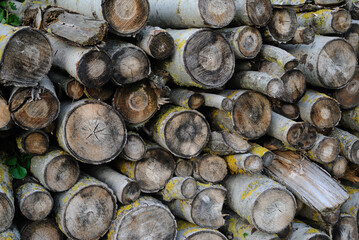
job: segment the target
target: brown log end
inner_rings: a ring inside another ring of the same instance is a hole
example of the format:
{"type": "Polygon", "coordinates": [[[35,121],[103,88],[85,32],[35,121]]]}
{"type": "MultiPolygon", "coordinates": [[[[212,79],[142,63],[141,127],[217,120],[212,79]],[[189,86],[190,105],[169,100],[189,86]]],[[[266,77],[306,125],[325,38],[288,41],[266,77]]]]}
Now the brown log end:
{"type": "Polygon", "coordinates": [[[227,174],[227,162],[222,158],[218,156],[210,154],[207,154],[203,156],[198,157],[200,158],[196,160],[195,159],[194,168],[194,174],[199,176],[200,180],[202,180],[208,182],[212,182],[214,183],[222,181],[226,176],[227,174]]]}
{"type": "Polygon", "coordinates": [[[107,84],[99,88],[91,88],[85,87],[84,90],[83,90],[86,96],[92,99],[98,99],[96,100],[106,101],[112,97],[115,91],[115,89],[112,84],[107,84]]]}
{"type": "Polygon", "coordinates": [[[146,146],[143,140],[140,136],[133,134],[128,134],[127,141],[122,152],[123,155],[129,160],[136,161],[140,160],[145,156],[146,152],[146,146]]]}
{"type": "Polygon", "coordinates": [[[222,207],[225,199],[226,193],[223,189],[213,188],[209,188],[204,190],[197,194],[192,203],[192,208],[191,213],[193,221],[199,226],[203,227],[214,228],[218,228],[224,225],[225,221],[222,215],[222,207]]]}
{"type": "Polygon", "coordinates": [[[138,183],[136,182],[129,182],[123,190],[122,195],[122,200],[124,204],[129,204],[135,201],[139,198],[141,191],[141,189],[138,183]]]}
{"type": "Polygon", "coordinates": [[[244,164],[245,170],[246,170],[251,173],[255,174],[256,173],[260,173],[263,169],[263,159],[256,155],[252,155],[247,158],[244,164]]]}
{"type": "Polygon", "coordinates": [[[24,137],[23,135],[22,141],[21,143],[22,147],[27,154],[36,155],[42,155],[46,153],[49,147],[49,139],[48,135],[44,132],[43,131],[35,130],[36,131],[32,131],[28,132],[24,137]]]}
{"type": "Polygon", "coordinates": [[[288,71],[293,69],[297,67],[299,65],[299,61],[297,59],[293,59],[289,61],[284,65],[284,69],[288,71]]]}
{"type": "Polygon", "coordinates": [[[292,39],[295,35],[295,33],[297,29],[297,21],[296,14],[294,9],[282,8],[281,9],[277,9],[273,10],[273,15],[269,23],[268,24],[268,28],[270,33],[274,39],[280,42],[286,42],[292,39]]]}
{"type": "Polygon", "coordinates": [[[58,227],[57,227],[55,222],[51,219],[46,219],[39,221],[31,222],[25,225],[22,229],[20,233],[21,235],[21,239],[28,240],[42,239],[61,240],[64,238],[62,233],[58,227]]]}
{"type": "Polygon", "coordinates": [[[321,141],[316,151],[316,155],[317,155],[320,161],[327,163],[333,162],[336,159],[340,152],[340,143],[338,139],[336,138],[326,138],[322,141],[321,141]]]}
{"type": "Polygon", "coordinates": [[[189,74],[193,77],[195,81],[207,88],[214,88],[222,86],[232,77],[234,70],[235,63],[234,54],[229,44],[221,34],[207,30],[203,30],[195,33],[188,41],[185,47],[183,55],[185,65],[189,74]]]}
{"type": "Polygon", "coordinates": [[[0,97],[0,129],[8,126],[11,120],[11,114],[10,116],[9,106],[6,100],[2,97],[0,97]]]}
{"type": "Polygon", "coordinates": [[[332,128],[337,125],[341,118],[341,112],[340,108],[338,104],[335,100],[328,98],[322,98],[317,101],[314,104],[311,110],[311,118],[315,127],[322,129],[332,128]]]}
{"type": "Polygon", "coordinates": [[[348,31],[351,25],[351,17],[349,11],[347,11],[343,9],[331,13],[333,14],[332,25],[333,30],[338,33],[344,33],[348,31]]]}
{"type": "Polygon", "coordinates": [[[186,160],[180,159],[179,161],[178,159],[175,170],[175,175],[179,177],[193,176],[192,175],[193,171],[193,167],[192,163],[188,160],[186,160]]]}
{"type": "Polygon", "coordinates": [[[248,17],[253,24],[257,27],[262,27],[267,25],[272,16],[272,5],[270,0],[247,0],[246,3],[246,7],[248,15],[248,17]]]}
{"type": "Polygon", "coordinates": [[[117,34],[121,36],[129,36],[134,35],[142,29],[146,25],[149,15],[149,4],[147,0],[130,0],[126,1],[118,0],[111,0],[105,1],[102,5],[104,18],[108,22],[111,29],[117,34]]]}
{"type": "Polygon", "coordinates": [[[190,108],[191,109],[195,110],[202,106],[204,104],[205,100],[204,96],[198,93],[194,93],[196,94],[191,95],[189,99],[188,100],[188,105],[190,108]]]}
{"type": "Polygon", "coordinates": [[[93,50],[86,53],[81,59],[77,66],[78,77],[85,86],[92,88],[97,88],[102,86],[106,84],[110,80],[113,71],[113,67],[111,59],[106,53],[102,51],[93,50]]]}
{"type": "Polygon", "coordinates": [[[271,120],[272,112],[270,103],[266,97],[260,94],[253,91],[248,91],[243,94],[235,101],[233,109],[233,119],[236,130],[244,137],[250,139],[256,139],[264,135],[269,127],[271,120]]]}
{"type": "Polygon", "coordinates": [[[10,227],[14,218],[15,210],[12,203],[4,193],[0,193],[0,232],[4,231],[10,227]]]}
{"type": "Polygon", "coordinates": [[[90,100],[86,100],[69,112],[64,120],[64,141],[71,154],[77,159],[84,162],[92,164],[99,164],[111,161],[120,154],[124,146],[126,137],[126,130],[125,125],[120,115],[110,106],[100,101],[90,100]]]}
{"type": "Polygon", "coordinates": [[[359,71],[356,71],[355,75],[354,76],[350,82],[343,88],[334,91],[333,96],[338,102],[343,109],[348,109],[353,108],[359,105],[359,71]]]}
{"type": "Polygon", "coordinates": [[[67,88],[67,92],[69,96],[70,97],[75,100],[76,100],[80,99],[83,95],[84,91],[84,86],[82,85],[78,82],[74,80],[69,83],[68,82],[67,88]]]}
{"type": "Polygon", "coordinates": [[[139,124],[145,122],[153,116],[157,110],[158,99],[156,94],[153,88],[147,83],[135,83],[122,88],[118,88],[115,93],[113,103],[114,108],[122,115],[125,121],[131,124],[139,124]]]}
{"type": "Polygon", "coordinates": [[[337,177],[340,178],[344,176],[348,166],[348,161],[344,158],[346,157],[338,156],[338,159],[334,160],[336,161],[331,164],[333,164],[332,169],[332,174],[337,177]]]}
{"type": "Polygon", "coordinates": [[[53,206],[53,200],[49,192],[46,191],[42,192],[37,191],[29,195],[24,199],[22,199],[20,205],[20,209],[23,215],[30,220],[35,221],[41,220],[48,216],[52,210],[53,206]]]}
{"type": "Polygon", "coordinates": [[[239,47],[240,52],[247,58],[253,58],[257,56],[261,49],[262,45],[262,38],[260,33],[257,29],[253,27],[245,26],[240,32],[237,39],[236,40],[239,47]]]}
{"type": "Polygon", "coordinates": [[[317,135],[315,129],[306,123],[297,123],[293,125],[292,126],[288,132],[287,136],[287,140],[289,144],[298,149],[303,150],[308,150],[312,148],[315,142],[317,135]]]}
{"type": "Polygon", "coordinates": [[[0,74],[2,83],[6,85],[21,86],[23,87],[34,86],[48,73],[51,67],[53,58],[52,57],[52,49],[50,44],[46,37],[39,31],[28,28],[24,28],[15,33],[15,34],[10,40],[3,51],[2,58],[1,72],[0,74]]]}
{"type": "Polygon", "coordinates": [[[9,106],[12,118],[16,124],[26,129],[39,129],[43,128],[47,126],[56,119],[59,113],[60,109],[60,104],[58,98],[54,94],[54,93],[47,89],[42,89],[38,92],[39,96],[35,96],[38,90],[31,88],[23,88],[18,91],[11,97],[9,106]]]}
{"type": "Polygon", "coordinates": [[[162,60],[168,58],[173,52],[175,45],[174,40],[170,34],[166,32],[160,32],[152,37],[149,48],[151,55],[156,59],[162,60]]]}
{"type": "Polygon", "coordinates": [[[165,139],[166,145],[171,152],[177,156],[188,158],[198,155],[206,145],[208,142],[210,134],[210,128],[208,123],[204,117],[195,111],[184,111],[177,114],[168,120],[164,127],[165,139]]]}
{"type": "Polygon", "coordinates": [[[323,85],[327,87],[336,89],[344,87],[353,77],[355,73],[356,69],[357,62],[356,58],[356,54],[353,48],[349,43],[342,39],[334,39],[334,40],[327,42],[321,51],[318,57],[317,63],[318,75],[319,79],[323,85]]]}
{"type": "Polygon", "coordinates": [[[284,84],[285,93],[283,95],[283,101],[289,102],[290,103],[294,103],[298,101],[304,94],[306,90],[306,83],[305,76],[300,70],[294,69],[293,70],[287,71],[281,78],[284,84]]]}
{"type": "Polygon", "coordinates": [[[141,160],[137,162],[135,169],[135,179],[139,185],[142,192],[148,192],[146,193],[157,192],[164,188],[169,179],[173,176],[173,174],[175,167],[175,163],[170,153],[160,148],[156,148],[147,150],[145,157],[141,160]]]}
{"type": "Polygon", "coordinates": [[[197,185],[196,181],[192,178],[187,178],[183,183],[181,187],[181,192],[184,197],[188,199],[192,199],[195,195],[197,190],[197,185]]]}
{"type": "Polygon", "coordinates": [[[124,46],[119,49],[112,57],[113,63],[114,68],[113,79],[116,83],[120,85],[133,83],[141,80],[145,78],[149,75],[150,71],[150,62],[147,56],[143,50],[135,46],[124,46]]]}
{"type": "Polygon", "coordinates": [[[199,0],[198,3],[200,14],[204,22],[213,28],[220,28],[224,27],[230,23],[233,19],[235,14],[235,6],[233,1],[229,0],[221,0],[217,1],[205,0],[199,0]]]}
{"type": "Polygon", "coordinates": [[[315,38],[315,34],[314,30],[310,27],[306,27],[301,33],[301,38],[303,42],[303,44],[309,44],[313,42],[315,38]]]}
{"type": "Polygon", "coordinates": [[[74,158],[69,155],[61,155],[52,159],[50,163],[46,167],[44,174],[44,179],[48,188],[54,192],[62,192],[67,190],[73,186],[77,182],[80,172],[79,166],[77,162],[74,158]]]}

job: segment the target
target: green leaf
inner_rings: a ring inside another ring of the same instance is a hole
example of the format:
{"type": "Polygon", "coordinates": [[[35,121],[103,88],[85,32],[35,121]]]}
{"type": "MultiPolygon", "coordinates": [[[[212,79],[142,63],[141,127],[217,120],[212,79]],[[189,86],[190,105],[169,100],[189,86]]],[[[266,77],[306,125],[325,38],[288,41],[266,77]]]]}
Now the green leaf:
{"type": "Polygon", "coordinates": [[[8,22],[9,24],[14,26],[18,26],[20,25],[20,21],[18,17],[19,16],[13,15],[15,14],[10,14],[8,18],[8,22]]]}
{"type": "Polygon", "coordinates": [[[17,10],[17,9],[16,5],[12,2],[7,3],[9,4],[9,5],[12,10],[17,10]]]}
{"type": "Polygon", "coordinates": [[[8,159],[7,160],[5,163],[6,165],[11,166],[15,166],[17,163],[17,158],[14,156],[8,159]]]}
{"type": "Polygon", "coordinates": [[[21,179],[25,177],[27,174],[27,170],[24,168],[18,165],[16,167],[12,167],[10,170],[10,174],[11,174],[13,178],[17,179],[21,179]]]}
{"type": "Polygon", "coordinates": [[[247,233],[243,233],[243,237],[247,237],[249,235],[247,233]]]}
{"type": "Polygon", "coordinates": [[[0,20],[1,22],[4,18],[4,11],[5,13],[4,9],[0,8],[0,20]]]}
{"type": "Polygon", "coordinates": [[[1,1],[0,3],[0,7],[6,8],[8,5],[6,1],[1,1]]]}

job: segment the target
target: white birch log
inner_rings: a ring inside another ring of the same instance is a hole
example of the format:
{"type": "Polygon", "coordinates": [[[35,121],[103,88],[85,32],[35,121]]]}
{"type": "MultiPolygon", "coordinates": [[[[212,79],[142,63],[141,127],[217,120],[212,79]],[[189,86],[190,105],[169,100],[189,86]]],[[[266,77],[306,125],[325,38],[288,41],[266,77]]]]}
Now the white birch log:
{"type": "Polygon", "coordinates": [[[67,74],[59,70],[53,70],[49,72],[48,76],[51,81],[55,84],[58,85],[69,98],[76,100],[80,99],[83,96],[84,92],[84,86],[74,78],[67,74]]]}
{"type": "Polygon", "coordinates": [[[337,138],[340,141],[341,153],[344,156],[351,162],[357,164],[359,163],[359,138],[353,135],[346,131],[342,130],[338,128],[334,128],[334,129],[329,136],[337,138]]]}
{"type": "Polygon", "coordinates": [[[145,156],[147,149],[147,147],[143,139],[138,133],[131,131],[127,133],[127,140],[123,150],[120,156],[125,159],[128,160],[133,161],[137,161],[141,160],[145,156]]]}
{"type": "Polygon", "coordinates": [[[2,207],[0,209],[0,232],[6,231],[11,225],[13,221],[15,213],[14,197],[13,193],[12,184],[12,176],[10,175],[10,171],[9,167],[4,164],[2,159],[0,163],[0,203],[2,207]]]}
{"type": "Polygon", "coordinates": [[[58,228],[54,219],[50,218],[47,218],[40,221],[25,221],[24,225],[22,226],[20,231],[21,239],[22,240],[44,239],[59,240],[63,240],[64,236],[60,229],[58,228]]]}
{"type": "MultiPolygon", "coordinates": [[[[359,52],[359,20],[352,20],[351,23],[351,25],[347,32],[344,34],[344,38],[352,45],[354,49],[358,56],[359,52]]],[[[359,1],[358,3],[357,2],[359,8],[359,1]]]]}
{"type": "Polygon", "coordinates": [[[172,177],[167,183],[165,187],[160,193],[161,197],[162,196],[163,200],[169,202],[176,199],[181,200],[185,200],[192,199],[195,195],[197,191],[197,184],[194,178],[190,177],[172,177]]]}
{"type": "Polygon", "coordinates": [[[296,220],[292,225],[293,225],[293,231],[292,236],[288,239],[291,240],[312,240],[317,239],[326,240],[330,240],[330,238],[327,234],[304,223],[296,220]]]}
{"type": "Polygon", "coordinates": [[[340,123],[340,125],[346,128],[350,129],[354,131],[359,131],[359,107],[357,107],[352,109],[343,111],[342,113],[342,117],[340,123]]]}
{"type": "Polygon", "coordinates": [[[349,109],[354,108],[359,105],[359,73],[358,68],[356,68],[355,73],[353,77],[348,83],[346,86],[340,89],[337,89],[332,92],[331,96],[337,100],[340,105],[341,109],[349,109]]]}
{"type": "Polygon", "coordinates": [[[355,239],[359,239],[358,230],[357,218],[352,216],[349,214],[341,213],[340,218],[338,222],[334,227],[332,231],[333,240],[340,240],[355,239]]]}
{"type": "Polygon", "coordinates": [[[263,166],[266,167],[270,166],[273,160],[274,160],[275,154],[266,148],[261,146],[258,144],[254,143],[250,143],[251,147],[249,151],[249,153],[259,156],[262,160],[263,162],[263,166]]]}
{"type": "Polygon", "coordinates": [[[207,145],[204,149],[204,152],[208,152],[212,154],[224,156],[222,155],[230,155],[239,153],[243,153],[247,152],[250,148],[250,146],[248,142],[244,139],[236,134],[235,134],[225,131],[216,132],[218,131],[213,131],[212,130],[210,139],[207,145]]]}
{"type": "Polygon", "coordinates": [[[333,176],[337,178],[340,178],[344,176],[348,167],[348,162],[345,157],[339,155],[333,162],[327,163],[321,163],[322,167],[326,170],[333,176]]]}
{"type": "Polygon", "coordinates": [[[226,156],[224,158],[226,161],[231,174],[243,174],[247,173],[252,174],[260,173],[263,169],[263,160],[258,156],[251,153],[247,153],[243,154],[239,154],[226,156]]]}
{"type": "Polygon", "coordinates": [[[272,6],[270,0],[262,0],[258,1],[254,0],[235,0],[235,10],[236,8],[235,15],[233,21],[233,25],[246,25],[258,27],[265,27],[272,16],[272,6]]]}
{"type": "Polygon", "coordinates": [[[220,95],[209,93],[200,93],[204,98],[204,106],[217,108],[218,109],[227,111],[231,111],[233,107],[233,102],[232,100],[227,98],[220,95]]]}
{"type": "Polygon", "coordinates": [[[340,152],[340,144],[339,140],[333,137],[329,137],[318,133],[317,138],[314,144],[313,148],[307,151],[307,156],[312,160],[319,163],[324,164],[328,164],[336,160],[340,152]]]}
{"type": "Polygon", "coordinates": [[[213,229],[211,229],[200,227],[192,223],[187,222],[182,220],[178,220],[177,223],[177,235],[175,239],[176,240],[182,240],[201,239],[222,240],[228,240],[221,232],[213,229]]]}
{"type": "Polygon", "coordinates": [[[195,110],[199,108],[204,104],[205,100],[204,96],[200,94],[187,89],[178,88],[171,90],[169,97],[171,102],[175,104],[176,105],[195,110]]]}
{"type": "Polygon", "coordinates": [[[260,52],[261,57],[265,58],[266,60],[271,61],[276,63],[285,70],[288,71],[298,66],[299,62],[298,61],[294,56],[282,49],[274,46],[264,44],[260,52]]]}
{"type": "Polygon", "coordinates": [[[288,42],[290,44],[306,44],[306,45],[310,44],[314,41],[315,37],[315,33],[312,27],[302,27],[298,26],[294,36],[293,39],[288,42]]]}

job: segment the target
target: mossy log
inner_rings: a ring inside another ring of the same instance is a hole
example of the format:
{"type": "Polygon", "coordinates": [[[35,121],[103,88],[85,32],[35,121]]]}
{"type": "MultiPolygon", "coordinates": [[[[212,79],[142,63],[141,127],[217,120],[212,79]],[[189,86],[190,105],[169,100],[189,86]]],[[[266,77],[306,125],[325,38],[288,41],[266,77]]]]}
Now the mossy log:
{"type": "Polygon", "coordinates": [[[330,240],[331,238],[325,233],[308,225],[303,222],[297,220],[292,224],[293,226],[293,231],[292,236],[288,239],[291,240],[330,240]]]}
{"type": "Polygon", "coordinates": [[[246,153],[242,154],[230,155],[224,157],[228,165],[231,174],[243,174],[247,173],[252,174],[260,173],[263,169],[263,160],[257,155],[255,155],[251,153],[246,153]]]}
{"type": "Polygon", "coordinates": [[[227,164],[224,158],[211,154],[203,154],[201,155],[196,157],[192,159],[191,158],[193,165],[193,177],[198,180],[202,182],[208,182],[215,183],[220,182],[226,177],[227,173],[227,164]]]}
{"type": "Polygon", "coordinates": [[[41,155],[45,154],[48,150],[49,146],[49,138],[48,134],[41,130],[29,130],[24,132],[16,138],[17,146],[20,151],[20,152],[31,155],[41,155]]]}
{"type": "Polygon", "coordinates": [[[225,185],[228,191],[227,198],[227,205],[240,216],[245,219],[257,229],[267,233],[276,233],[282,231],[293,219],[295,214],[296,204],[294,196],[283,186],[267,177],[260,175],[251,175],[239,174],[237,175],[232,175],[225,181],[225,185]]]}
{"type": "Polygon", "coordinates": [[[249,153],[259,156],[262,160],[263,162],[263,166],[266,167],[270,166],[273,160],[274,160],[275,154],[268,149],[259,145],[259,144],[254,143],[250,143],[251,147],[249,151],[249,153]]]}
{"type": "Polygon", "coordinates": [[[182,220],[178,220],[177,223],[177,233],[176,240],[200,240],[204,239],[219,240],[228,240],[221,232],[213,229],[203,228],[196,225],[182,220]]]}
{"type": "Polygon", "coordinates": [[[17,227],[13,224],[12,226],[11,224],[11,227],[7,229],[7,230],[0,233],[0,239],[11,240],[21,240],[21,239],[20,233],[17,227]]]}
{"type": "Polygon", "coordinates": [[[346,131],[342,130],[338,128],[334,128],[330,135],[332,137],[336,138],[340,141],[341,153],[344,156],[351,162],[357,164],[359,163],[359,138],[346,131]]]}
{"type": "Polygon", "coordinates": [[[244,139],[236,134],[231,133],[226,131],[213,131],[212,130],[210,139],[207,145],[204,149],[203,151],[206,152],[213,154],[222,156],[227,155],[231,155],[239,153],[243,153],[247,152],[250,148],[250,146],[248,142],[244,139]]]}
{"type": "Polygon", "coordinates": [[[169,202],[175,199],[184,200],[192,199],[195,195],[197,191],[197,184],[194,178],[190,177],[172,177],[167,183],[165,187],[160,193],[161,197],[162,196],[163,200],[169,202]]]}

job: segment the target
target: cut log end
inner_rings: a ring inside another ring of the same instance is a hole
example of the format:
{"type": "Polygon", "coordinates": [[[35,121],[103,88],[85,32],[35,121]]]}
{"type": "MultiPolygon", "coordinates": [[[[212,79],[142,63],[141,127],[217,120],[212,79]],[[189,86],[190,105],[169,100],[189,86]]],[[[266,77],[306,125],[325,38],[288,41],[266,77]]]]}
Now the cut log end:
{"type": "Polygon", "coordinates": [[[149,4],[147,0],[130,0],[126,1],[118,0],[107,0],[102,5],[104,18],[109,24],[111,29],[117,34],[121,36],[130,36],[134,35],[142,29],[146,25],[149,15],[149,4]]]}
{"type": "Polygon", "coordinates": [[[122,153],[123,153],[128,160],[137,161],[142,159],[146,153],[146,146],[143,140],[140,136],[133,134],[129,134],[127,138],[127,141],[124,148],[122,153]]]}
{"type": "Polygon", "coordinates": [[[187,160],[185,160],[181,159],[177,161],[177,163],[175,171],[175,175],[179,177],[181,177],[192,176],[193,170],[193,166],[191,162],[187,160]]]}
{"type": "Polygon", "coordinates": [[[56,225],[54,221],[47,219],[45,219],[41,221],[37,221],[26,224],[26,225],[21,231],[21,239],[27,240],[42,239],[61,240],[64,238],[62,233],[60,230],[56,225]]]}
{"type": "Polygon", "coordinates": [[[311,112],[311,118],[314,124],[314,126],[320,129],[324,129],[331,128],[337,125],[337,124],[341,118],[341,112],[340,108],[338,104],[335,100],[327,98],[325,98],[318,100],[313,106],[311,112]]]}
{"type": "Polygon", "coordinates": [[[137,182],[131,182],[126,185],[127,186],[123,189],[122,196],[122,200],[124,204],[128,204],[133,202],[137,200],[139,198],[141,191],[140,187],[137,182]]]}
{"type": "Polygon", "coordinates": [[[338,156],[338,159],[333,163],[332,170],[332,174],[337,177],[340,178],[344,176],[348,166],[348,161],[344,158],[346,157],[338,156]]]}
{"type": "Polygon", "coordinates": [[[206,120],[203,116],[194,111],[183,111],[169,119],[165,126],[165,139],[166,145],[170,151],[176,155],[181,157],[188,158],[198,155],[202,150],[208,142],[210,134],[210,130],[209,125],[206,120]]]}
{"type": "Polygon", "coordinates": [[[80,172],[79,166],[77,162],[74,158],[69,155],[61,155],[54,158],[47,166],[45,170],[44,177],[47,186],[51,191],[58,192],[62,192],[67,190],[75,184],[79,176],[80,172]]]}
{"type": "Polygon", "coordinates": [[[152,56],[156,59],[162,60],[168,58],[172,53],[174,49],[175,43],[174,45],[174,40],[170,34],[166,32],[161,32],[153,36],[153,37],[150,44],[149,49],[152,56]]]}
{"type": "Polygon", "coordinates": [[[246,1],[246,5],[248,16],[248,17],[253,24],[257,27],[262,27],[267,25],[272,16],[272,8],[271,1],[269,0],[248,0],[246,1]]]}
{"type": "Polygon", "coordinates": [[[316,132],[314,128],[305,123],[297,123],[293,125],[292,125],[290,129],[288,130],[287,139],[288,143],[294,147],[298,149],[304,150],[308,150],[312,148],[315,143],[316,138],[317,136],[316,132]]]}
{"type": "Polygon", "coordinates": [[[321,141],[317,149],[316,150],[316,154],[319,158],[319,160],[325,163],[329,163],[334,161],[336,159],[340,152],[340,144],[338,139],[334,138],[326,138],[322,141],[321,141]]]}
{"type": "Polygon", "coordinates": [[[92,88],[84,87],[84,89],[83,91],[87,97],[91,99],[95,99],[103,101],[105,101],[111,98],[113,95],[115,91],[114,87],[110,84],[107,84],[99,88],[92,88]]]}
{"type": "Polygon", "coordinates": [[[194,93],[196,94],[191,95],[188,101],[188,105],[191,109],[195,109],[194,110],[199,108],[200,107],[204,104],[205,100],[204,96],[198,93],[194,93]]]}
{"type": "Polygon", "coordinates": [[[75,100],[76,100],[80,99],[83,95],[84,91],[84,86],[82,85],[78,82],[74,80],[70,82],[69,82],[67,86],[67,92],[69,96],[70,97],[75,100]]]}
{"type": "Polygon", "coordinates": [[[194,169],[194,174],[197,179],[196,175],[198,175],[199,179],[206,182],[219,182],[223,180],[227,174],[227,165],[226,161],[222,158],[218,156],[210,154],[208,154],[203,156],[197,157],[199,158],[195,160],[194,169]]]}
{"type": "Polygon", "coordinates": [[[284,68],[286,68],[284,69],[288,71],[293,69],[297,67],[299,63],[297,59],[294,59],[289,61],[285,64],[284,68]]]}
{"type": "Polygon", "coordinates": [[[242,136],[249,139],[256,139],[264,135],[269,127],[271,120],[272,112],[270,103],[268,99],[264,96],[258,93],[252,91],[248,91],[243,94],[235,101],[233,109],[233,115],[234,123],[235,127],[242,136]]]}
{"type": "Polygon", "coordinates": [[[253,155],[249,157],[248,157],[245,162],[244,165],[245,168],[248,172],[253,173],[258,173],[262,171],[263,169],[263,160],[259,156],[253,155]]]}
{"type": "Polygon", "coordinates": [[[0,193],[0,207],[1,205],[0,212],[0,230],[1,232],[4,231],[10,227],[12,223],[14,215],[14,209],[12,204],[6,195],[2,193],[0,193]]]}
{"type": "Polygon", "coordinates": [[[210,26],[214,28],[221,28],[227,26],[232,20],[234,16],[235,12],[235,6],[233,1],[229,0],[218,0],[214,1],[208,0],[199,0],[198,3],[200,14],[204,22],[210,26]]]}
{"type": "Polygon", "coordinates": [[[92,50],[85,54],[81,59],[77,66],[78,76],[85,86],[92,88],[98,88],[106,84],[110,79],[113,71],[111,58],[103,51],[92,50]]]}
{"type": "Polygon", "coordinates": [[[283,96],[284,92],[284,86],[283,81],[277,78],[273,78],[269,83],[267,87],[267,93],[270,97],[275,98],[279,98],[283,96]]]}
{"type": "MultiPolygon", "coordinates": [[[[301,36],[297,37],[295,35],[294,40],[295,40],[299,38],[300,40],[296,41],[298,42],[296,43],[309,44],[313,42],[315,38],[315,34],[314,30],[310,27],[306,27],[299,33],[298,34],[301,36]]],[[[296,34],[297,35],[297,31],[296,34]]]]}
{"type": "Polygon", "coordinates": [[[233,108],[233,101],[230,99],[224,99],[221,104],[223,110],[227,111],[231,111],[233,108]]]}
{"type": "Polygon", "coordinates": [[[210,231],[203,229],[203,230],[196,233],[191,234],[191,236],[187,238],[183,238],[183,240],[204,240],[208,239],[213,240],[227,240],[227,238],[222,234],[218,234],[220,233],[210,231]]]}
{"type": "Polygon", "coordinates": [[[287,71],[281,78],[283,80],[285,92],[283,95],[283,101],[289,102],[290,103],[294,103],[298,101],[304,94],[306,90],[306,84],[305,75],[299,70],[294,69],[294,70],[287,71]]]}
{"type": "Polygon", "coordinates": [[[297,29],[297,21],[296,14],[294,9],[290,9],[282,8],[280,9],[275,9],[273,12],[273,16],[270,21],[268,25],[269,31],[273,38],[278,41],[281,42],[286,42],[292,39],[295,35],[295,33],[297,29]]]}
{"type": "Polygon", "coordinates": [[[295,206],[296,206],[294,198],[286,190],[273,188],[262,193],[255,202],[254,204],[252,216],[253,216],[253,222],[256,227],[261,230],[270,233],[276,233],[281,231],[285,229],[290,221],[294,218],[296,210],[295,206]],[[273,221],[273,216],[275,216],[275,221],[273,221]]]}
{"type": "Polygon", "coordinates": [[[236,40],[239,47],[240,52],[247,58],[253,58],[257,56],[261,49],[262,45],[262,38],[260,32],[255,28],[247,26],[245,26],[240,32],[237,39],[236,40]]]}
{"type": "Polygon", "coordinates": [[[21,210],[22,214],[32,221],[36,221],[44,219],[45,217],[49,215],[53,207],[53,200],[49,192],[42,192],[38,191],[31,194],[26,197],[27,198],[22,199],[21,206],[21,210]]]}
{"type": "Polygon", "coordinates": [[[35,86],[50,70],[52,63],[52,49],[50,44],[46,37],[39,31],[28,28],[24,28],[16,32],[9,41],[4,50],[2,59],[1,74],[0,74],[2,81],[5,85],[22,86],[22,87],[35,86]]]}
{"type": "Polygon", "coordinates": [[[357,63],[356,56],[355,52],[353,48],[349,43],[342,39],[336,39],[331,41],[327,42],[321,51],[318,57],[317,63],[318,75],[319,79],[324,86],[330,88],[336,89],[344,87],[353,77],[355,72],[357,63]]]}
{"type": "Polygon", "coordinates": [[[197,185],[196,181],[192,178],[187,178],[183,183],[181,187],[181,192],[184,197],[188,199],[192,199],[195,195],[197,190],[197,185]]]}
{"type": "Polygon", "coordinates": [[[339,103],[342,109],[348,109],[353,108],[359,105],[359,71],[357,71],[357,72],[354,76],[354,77],[345,87],[338,90],[334,91],[333,96],[339,103]]]}
{"type": "Polygon", "coordinates": [[[31,131],[31,132],[22,138],[22,144],[21,142],[22,147],[26,153],[33,155],[41,155],[45,154],[48,149],[49,145],[49,138],[47,134],[41,131],[31,131]]]}
{"type": "Polygon", "coordinates": [[[348,31],[351,25],[351,19],[350,12],[345,10],[340,10],[332,13],[333,14],[332,23],[332,27],[336,33],[344,33],[348,31]]]}

